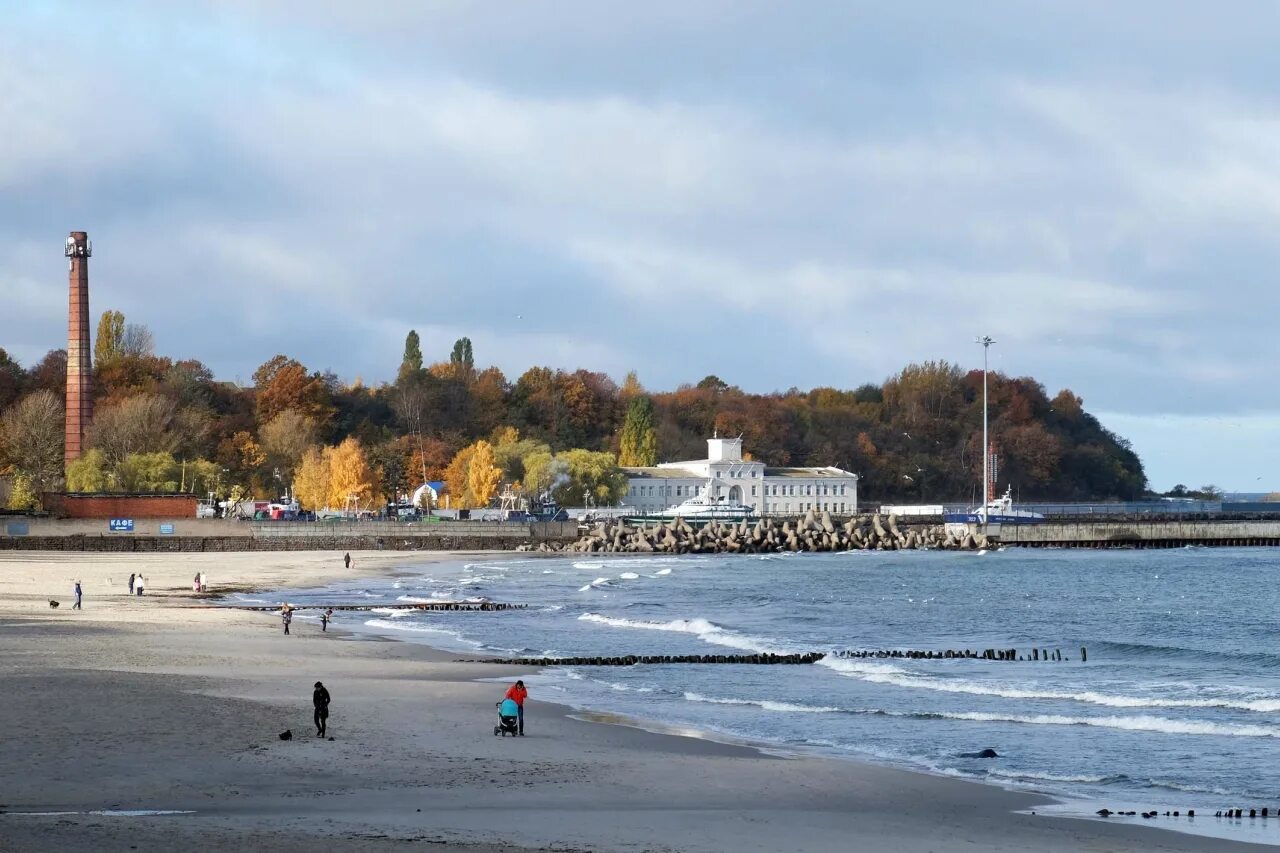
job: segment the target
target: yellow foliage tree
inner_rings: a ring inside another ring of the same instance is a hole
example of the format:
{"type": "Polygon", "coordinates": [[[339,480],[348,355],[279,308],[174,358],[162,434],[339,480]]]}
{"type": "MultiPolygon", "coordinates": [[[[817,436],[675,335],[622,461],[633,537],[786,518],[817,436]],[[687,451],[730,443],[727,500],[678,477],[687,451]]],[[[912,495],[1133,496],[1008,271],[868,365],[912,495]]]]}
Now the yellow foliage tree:
{"type": "Polygon", "coordinates": [[[481,440],[474,445],[474,451],[469,462],[467,475],[468,489],[473,506],[480,507],[487,506],[497,490],[502,474],[501,469],[495,464],[493,447],[488,442],[481,440]]]}
{"type": "Polygon", "coordinates": [[[476,448],[472,445],[464,448],[455,455],[445,470],[444,477],[451,507],[467,507],[473,505],[469,489],[469,467],[476,448]]]}
{"type": "Polygon", "coordinates": [[[329,496],[330,474],[329,450],[314,446],[304,452],[294,479],[294,492],[296,498],[302,506],[314,510],[325,508],[329,496]]]}
{"type": "Polygon", "coordinates": [[[367,508],[381,499],[377,489],[378,478],[369,461],[359,441],[353,437],[349,437],[336,447],[329,449],[329,506],[334,508],[347,507],[349,498],[354,497],[362,508],[367,508]]]}

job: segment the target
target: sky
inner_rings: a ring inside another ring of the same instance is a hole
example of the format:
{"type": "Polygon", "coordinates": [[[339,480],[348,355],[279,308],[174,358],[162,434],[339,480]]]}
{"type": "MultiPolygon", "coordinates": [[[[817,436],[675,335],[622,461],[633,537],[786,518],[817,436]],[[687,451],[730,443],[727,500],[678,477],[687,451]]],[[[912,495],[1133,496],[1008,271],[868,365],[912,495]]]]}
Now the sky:
{"type": "Polygon", "coordinates": [[[1073,392],[1141,455],[1154,488],[1212,483],[1242,492],[1280,489],[1278,335],[1280,258],[1280,13],[1263,4],[1051,2],[646,2],[335,2],[331,0],[42,2],[7,3],[0,29],[0,345],[26,365],[65,343],[65,234],[84,229],[93,241],[91,312],[116,309],[153,330],[159,354],[202,359],[221,378],[248,382],[254,368],[278,352],[365,383],[393,379],[408,329],[418,330],[428,359],[444,359],[457,336],[472,338],[478,364],[497,364],[513,379],[533,364],[637,374],[646,387],[663,390],[713,374],[753,392],[880,382],[910,361],[941,359],[981,367],[977,335],[992,335],[991,367],[1073,392]]]}

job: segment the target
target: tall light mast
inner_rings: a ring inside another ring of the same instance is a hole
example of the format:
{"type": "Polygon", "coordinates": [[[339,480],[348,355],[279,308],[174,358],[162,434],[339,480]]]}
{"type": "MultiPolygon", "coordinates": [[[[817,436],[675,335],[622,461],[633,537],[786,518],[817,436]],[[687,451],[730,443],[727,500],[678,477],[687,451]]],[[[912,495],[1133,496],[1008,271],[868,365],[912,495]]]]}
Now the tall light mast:
{"type": "Polygon", "coordinates": [[[975,342],[984,346],[983,381],[983,437],[982,442],[983,464],[983,479],[982,488],[983,502],[981,514],[982,522],[985,528],[987,521],[989,499],[988,497],[990,478],[989,466],[990,462],[988,430],[988,361],[989,346],[997,341],[986,335],[976,338],[975,342]]]}

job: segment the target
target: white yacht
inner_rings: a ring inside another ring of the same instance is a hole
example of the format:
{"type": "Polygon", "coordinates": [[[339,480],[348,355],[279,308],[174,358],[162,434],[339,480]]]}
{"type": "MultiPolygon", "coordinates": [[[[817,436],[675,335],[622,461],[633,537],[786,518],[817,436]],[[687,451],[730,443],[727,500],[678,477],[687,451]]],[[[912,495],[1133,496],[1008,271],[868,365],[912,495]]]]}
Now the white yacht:
{"type": "Polygon", "coordinates": [[[1010,486],[1002,497],[993,500],[983,505],[967,511],[944,514],[944,522],[951,524],[999,524],[1016,525],[1041,523],[1045,521],[1045,515],[1028,510],[1014,507],[1010,486]]]}
{"type": "Polygon", "coordinates": [[[710,480],[703,494],[691,497],[679,504],[671,507],[653,517],[670,520],[678,517],[690,521],[708,521],[713,520],[738,521],[748,518],[754,514],[753,508],[725,497],[714,496],[710,480]]]}

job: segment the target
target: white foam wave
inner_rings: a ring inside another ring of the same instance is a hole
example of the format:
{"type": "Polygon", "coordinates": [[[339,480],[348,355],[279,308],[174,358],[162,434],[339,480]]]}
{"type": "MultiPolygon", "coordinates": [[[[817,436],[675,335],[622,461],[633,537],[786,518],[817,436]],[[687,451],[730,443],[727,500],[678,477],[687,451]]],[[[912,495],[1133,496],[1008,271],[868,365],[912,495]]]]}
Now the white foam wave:
{"type": "Polygon", "coordinates": [[[572,563],[572,567],[576,569],[593,570],[598,570],[603,568],[604,566],[603,562],[595,561],[580,561],[572,563]]]}
{"type": "Polygon", "coordinates": [[[410,611],[404,610],[399,610],[391,608],[372,608],[369,612],[374,613],[392,618],[402,618],[410,614],[410,611]]]}
{"type": "Polygon", "coordinates": [[[704,642],[754,652],[777,652],[776,648],[770,646],[767,641],[735,633],[707,620],[699,618],[664,622],[656,622],[616,618],[593,613],[585,613],[578,617],[580,621],[587,621],[612,627],[672,632],[695,635],[704,642]]]}
{"type": "Polygon", "coordinates": [[[684,697],[687,701],[705,703],[745,706],[754,706],[769,711],[795,713],[839,713],[844,710],[836,707],[814,706],[804,705],[768,700],[752,700],[712,697],[692,692],[685,692],[684,697]]]}
{"type": "Polygon", "coordinates": [[[977,712],[940,712],[923,715],[910,715],[966,721],[987,722],[1007,722],[1031,725],[1084,726],[1173,734],[1226,736],[1235,737],[1280,737],[1280,728],[1254,725],[1234,725],[1195,720],[1176,720],[1152,716],[1111,717],[1077,717],[1061,715],[1023,715],[977,712]]]}
{"type": "Polygon", "coordinates": [[[1013,699],[1070,701],[1119,708],[1222,708],[1264,713],[1280,713],[1280,698],[1239,699],[1218,697],[1181,698],[1108,694],[1089,690],[1074,692],[1039,689],[934,678],[911,673],[897,667],[838,658],[827,657],[818,663],[838,672],[871,682],[950,693],[989,696],[1013,699]]]}
{"type": "Polygon", "coordinates": [[[665,576],[671,574],[672,569],[668,568],[658,570],[655,574],[655,576],[665,576]]]}
{"type": "Polygon", "coordinates": [[[384,619],[373,619],[365,622],[365,626],[399,631],[404,631],[416,633],[430,633],[448,636],[464,644],[477,648],[483,648],[484,644],[480,642],[466,638],[458,631],[424,625],[420,623],[407,623],[384,619]]]}
{"type": "Polygon", "coordinates": [[[1018,780],[1069,783],[1098,784],[1121,778],[1116,776],[1070,775],[1031,771],[1016,771],[994,768],[987,771],[988,776],[1016,781],[1018,780]]]}
{"type": "Polygon", "coordinates": [[[625,572],[619,575],[619,579],[629,580],[638,579],[639,575],[633,572],[625,572]]]}

